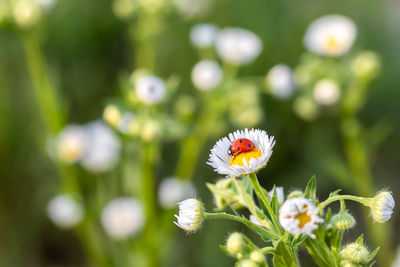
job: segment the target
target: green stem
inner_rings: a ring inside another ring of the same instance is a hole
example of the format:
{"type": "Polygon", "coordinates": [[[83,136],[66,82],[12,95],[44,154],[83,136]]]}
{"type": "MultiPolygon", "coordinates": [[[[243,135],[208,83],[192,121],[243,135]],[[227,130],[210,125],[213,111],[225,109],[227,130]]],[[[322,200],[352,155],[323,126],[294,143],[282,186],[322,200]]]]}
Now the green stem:
{"type": "Polygon", "coordinates": [[[157,239],[157,219],[156,194],[154,171],[154,164],[155,158],[157,154],[157,145],[153,143],[148,143],[144,145],[142,152],[143,156],[142,167],[142,198],[144,206],[146,217],[146,223],[144,231],[144,239],[148,246],[147,252],[149,267],[153,267],[158,266],[158,244],[155,243],[157,239]]]}
{"type": "Polygon", "coordinates": [[[264,254],[274,254],[275,248],[273,247],[268,247],[270,246],[262,248],[259,250],[264,254]]]}
{"type": "Polygon", "coordinates": [[[348,195],[340,195],[328,199],[322,202],[318,205],[318,208],[321,210],[333,202],[340,200],[350,200],[358,202],[368,207],[371,201],[371,198],[357,197],[358,196],[348,195]]]}
{"type": "Polygon", "coordinates": [[[42,53],[40,49],[39,41],[34,33],[26,32],[22,36],[23,47],[34,87],[34,92],[38,102],[41,114],[48,132],[54,134],[60,130],[63,124],[63,117],[58,99],[57,93],[51,83],[47,72],[42,53]]]}
{"type": "Polygon", "coordinates": [[[252,227],[249,227],[249,229],[255,232],[259,231],[275,239],[279,239],[279,237],[268,231],[262,227],[259,226],[255,224],[244,218],[225,213],[224,212],[218,213],[207,213],[207,211],[204,215],[204,219],[224,219],[231,220],[244,223],[247,227],[250,223],[252,227]],[[254,230],[256,229],[257,231],[254,230]]]}
{"type": "Polygon", "coordinates": [[[265,196],[261,186],[258,181],[257,177],[255,173],[251,173],[249,176],[249,178],[257,195],[261,200],[266,208],[269,214],[276,229],[279,231],[280,235],[283,235],[284,233],[267,199],[265,196]]]}

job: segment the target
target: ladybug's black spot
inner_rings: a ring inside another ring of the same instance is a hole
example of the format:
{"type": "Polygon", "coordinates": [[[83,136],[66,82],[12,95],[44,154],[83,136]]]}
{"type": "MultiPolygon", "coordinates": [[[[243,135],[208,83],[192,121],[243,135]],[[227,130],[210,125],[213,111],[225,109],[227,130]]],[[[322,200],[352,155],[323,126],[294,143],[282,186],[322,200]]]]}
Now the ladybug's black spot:
{"type": "Polygon", "coordinates": [[[248,147],[251,148],[251,144],[248,144],[248,147]]]}
{"type": "Polygon", "coordinates": [[[242,139],[238,141],[241,143],[244,141],[242,139]]]}
{"type": "Polygon", "coordinates": [[[238,145],[237,149],[240,150],[240,147],[238,145]]]}

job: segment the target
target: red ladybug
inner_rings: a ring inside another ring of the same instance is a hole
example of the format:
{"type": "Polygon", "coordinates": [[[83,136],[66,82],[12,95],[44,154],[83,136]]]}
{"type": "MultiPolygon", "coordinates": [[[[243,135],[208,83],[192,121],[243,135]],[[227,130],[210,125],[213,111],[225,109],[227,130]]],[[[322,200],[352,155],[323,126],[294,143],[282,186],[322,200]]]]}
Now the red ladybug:
{"type": "Polygon", "coordinates": [[[250,151],[256,148],[255,147],[254,143],[250,140],[245,138],[240,138],[233,141],[228,150],[228,155],[231,156],[235,156],[240,153],[250,151]]]}

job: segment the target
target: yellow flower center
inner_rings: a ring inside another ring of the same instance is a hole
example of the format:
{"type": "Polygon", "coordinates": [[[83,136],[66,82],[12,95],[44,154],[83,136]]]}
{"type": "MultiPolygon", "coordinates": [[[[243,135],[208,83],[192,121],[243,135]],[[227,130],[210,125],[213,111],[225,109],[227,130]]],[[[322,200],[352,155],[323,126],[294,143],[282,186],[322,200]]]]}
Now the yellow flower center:
{"type": "Polygon", "coordinates": [[[230,161],[230,165],[237,165],[242,166],[244,165],[243,160],[244,159],[245,159],[248,165],[251,158],[255,158],[255,159],[261,156],[262,154],[260,150],[258,149],[253,149],[253,150],[245,152],[242,152],[238,154],[231,157],[230,161]]]}
{"type": "Polygon", "coordinates": [[[306,213],[308,212],[303,212],[298,214],[294,217],[299,221],[299,228],[303,228],[305,224],[306,224],[311,221],[311,217],[306,213]]]}
{"type": "Polygon", "coordinates": [[[342,49],[343,45],[343,44],[339,42],[335,36],[329,36],[326,40],[324,47],[326,51],[331,52],[338,52],[342,49]]]}

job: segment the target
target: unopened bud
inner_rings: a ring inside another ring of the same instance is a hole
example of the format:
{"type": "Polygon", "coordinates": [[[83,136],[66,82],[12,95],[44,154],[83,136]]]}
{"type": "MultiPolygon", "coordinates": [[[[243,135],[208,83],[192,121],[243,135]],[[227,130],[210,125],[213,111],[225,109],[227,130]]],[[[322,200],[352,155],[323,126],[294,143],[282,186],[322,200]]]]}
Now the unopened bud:
{"type": "Polygon", "coordinates": [[[356,243],[352,243],[348,245],[340,252],[341,257],[345,260],[349,260],[350,262],[360,264],[364,264],[368,262],[369,252],[367,248],[360,244],[356,243]]]}
{"type": "Polygon", "coordinates": [[[244,245],[244,239],[242,234],[237,232],[233,232],[228,238],[226,242],[226,246],[227,250],[230,255],[235,256],[242,251],[242,249],[244,245]]]}
{"type": "Polygon", "coordinates": [[[332,217],[331,222],[333,226],[337,229],[342,230],[346,230],[351,228],[355,226],[356,222],[354,218],[351,214],[346,211],[342,211],[332,217]]]}

